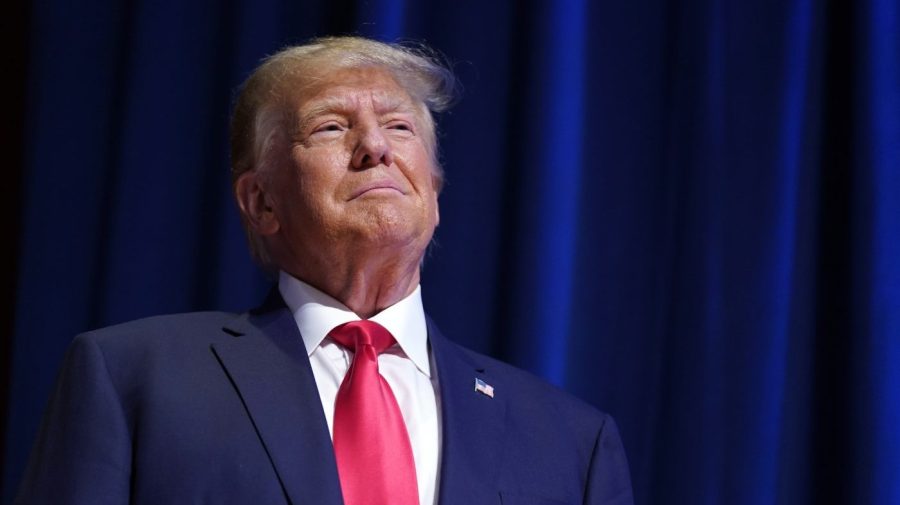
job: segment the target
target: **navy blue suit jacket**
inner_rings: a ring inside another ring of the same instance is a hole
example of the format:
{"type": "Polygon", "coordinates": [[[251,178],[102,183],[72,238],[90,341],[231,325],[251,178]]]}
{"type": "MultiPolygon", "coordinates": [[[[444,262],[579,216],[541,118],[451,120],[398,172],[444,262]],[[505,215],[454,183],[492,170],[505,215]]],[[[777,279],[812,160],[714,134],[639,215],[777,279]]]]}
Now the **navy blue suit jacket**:
{"type": "MultiPolygon", "coordinates": [[[[276,294],[260,309],[247,314],[203,313],[156,317],[82,334],[72,344],[47,411],[16,504],[142,504],[249,504],[340,505],[342,501],[332,446],[311,368],[293,317],[276,294]]],[[[627,462],[612,418],[522,371],[452,344],[428,321],[428,335],[439,378],[442,431],[439,496],[441,505],[520,504],[632,504],[627,462]],[[493,399],[473,389],[476,377],[495,387],[493,399]]]]}

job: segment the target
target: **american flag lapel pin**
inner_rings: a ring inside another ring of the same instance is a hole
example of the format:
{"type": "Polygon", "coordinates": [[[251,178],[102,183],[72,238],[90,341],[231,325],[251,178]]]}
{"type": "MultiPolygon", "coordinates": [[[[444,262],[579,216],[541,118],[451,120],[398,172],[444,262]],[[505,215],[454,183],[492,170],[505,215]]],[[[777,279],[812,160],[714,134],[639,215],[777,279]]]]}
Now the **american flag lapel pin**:
{"type": "Polygon", "coordinates": [[[476,377],[475,382],[475,386],[474,390],[483,394],[491,398],[495,397],[494,396],[494,388],[482,380],[476,377]]]}

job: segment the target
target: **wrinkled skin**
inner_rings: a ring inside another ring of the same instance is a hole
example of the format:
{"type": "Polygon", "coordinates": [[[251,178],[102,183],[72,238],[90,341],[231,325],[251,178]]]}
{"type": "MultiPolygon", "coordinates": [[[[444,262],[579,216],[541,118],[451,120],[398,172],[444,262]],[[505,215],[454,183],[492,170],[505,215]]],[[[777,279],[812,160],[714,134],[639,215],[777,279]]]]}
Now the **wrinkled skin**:
{"type": "Polygon", "coordinates": [[[287,119],[273,135],[265,163],[239,177],[234,189],[246,220],[262,238],[276,266],[338,299],[362,317],[369,317],[403,298],[418,286],[420,261],[439,221],[436,183],[432,166],[433,158],[427,144],[422,105],[414,101],[386,70],[372,67],[329,71],[287,95],[287,119]]]}

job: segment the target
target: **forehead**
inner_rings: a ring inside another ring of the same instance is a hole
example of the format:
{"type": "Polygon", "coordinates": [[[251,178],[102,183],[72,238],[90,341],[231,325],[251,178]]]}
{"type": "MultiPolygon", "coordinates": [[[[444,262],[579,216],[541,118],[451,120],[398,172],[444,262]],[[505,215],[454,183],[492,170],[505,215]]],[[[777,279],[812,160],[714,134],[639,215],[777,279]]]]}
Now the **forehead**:
{"type": "Polygon", "coordinates": [[[327,70],[305,78],[299,85],[288,92],[287,97],[291,107],[302,114],[314,112],[321,109],[350,109],[358,107],[363,102],[370,103],[377,109],[393,110],[404,109],[411,111],[416,109],[413,99],[388,70],[376,67],[364,67],[327,70]]]}

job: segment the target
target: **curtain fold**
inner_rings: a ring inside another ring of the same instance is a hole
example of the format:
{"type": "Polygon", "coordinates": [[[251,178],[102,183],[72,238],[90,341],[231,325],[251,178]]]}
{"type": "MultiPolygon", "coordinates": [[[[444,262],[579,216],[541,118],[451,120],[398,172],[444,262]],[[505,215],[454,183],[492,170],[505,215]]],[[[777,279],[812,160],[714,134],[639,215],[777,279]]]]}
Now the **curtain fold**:
{"type": "Polygon", "coordinates": [[[521,146],[514,156],[516,193],[514,235],[503,251],[510,260],[510,295],[505,302],[517,316],[510,321],[509,332],[516,337],[508,345],[508,356],[556,384],[564,384],[566,377],[566,359],[571,331],[569,324],[576,270],[575,262],[579,217],[580,182],[587,145],[581,135],[588,113],[584,106],[584,58],[586,38],[585,5],[584,0],[568,0],[544,5],[529,14],[539,43],[532,46],[529,62],[520,78],[525,89],[513,121],[518,122],[521,146]]]}
{"type": "Polygon", "coordinates": [[[855,176],[858,180],[857,200],[860,214],[855,224],[861,231],[858,238],[864,242],[855,259],[860,272],[854,287],[854,308],[857,313],[856,335],[861,345],[855,368],[857,372],[854,411],[859,412],[854,427],[866,436],[865,443],[861,444],[855,474],[854,499],[862,503],[900,503],[900,483],[896,477],[900,471],[900,387],[900,297],[900,167],[900,6],[890,1],[874,0],[856,5],[857,32],[862,34],[857,55],[859,81],[857,124],[859,128],[855,176]]]}

